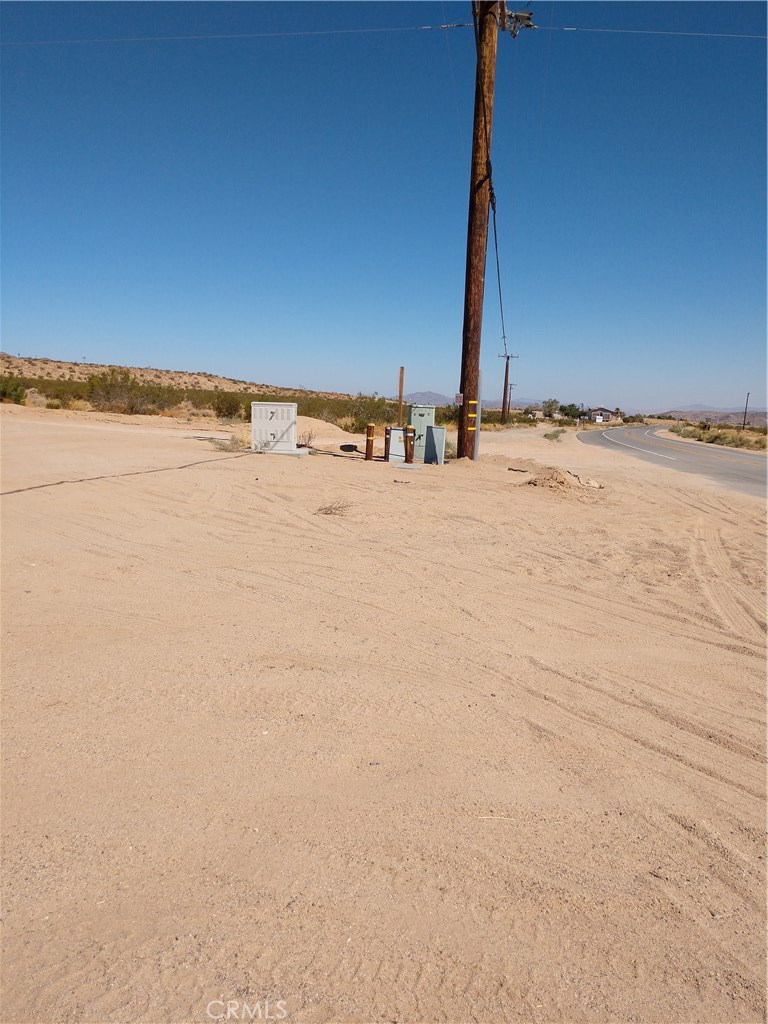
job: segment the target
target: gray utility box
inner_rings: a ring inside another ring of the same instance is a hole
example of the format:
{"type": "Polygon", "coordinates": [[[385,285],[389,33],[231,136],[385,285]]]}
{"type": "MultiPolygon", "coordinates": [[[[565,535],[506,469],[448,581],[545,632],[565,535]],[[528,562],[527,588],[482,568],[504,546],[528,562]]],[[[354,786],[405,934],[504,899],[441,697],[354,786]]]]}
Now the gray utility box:
{"type": "Polygon", "coordinates": [[[425,458],[427,434],[427,427],[435,425],[435,407],[424,405],[410,405],[408,422],[415,428],[414,453],[414,461],[423,462],[425,458]]]}
{"type": "Polygon", "coordinates": [[[292,454],[297,453],[297,403],[280,403],[252,402],[251,407],[252,449],[256,451],[292,454]]]}
{"type": "Polygon", "coordinates": [[[437,464],[442,465],[444,461],[446,430],[445,426],[428,426],[426,433],[426,448],[424,461],[428,464],[437,464]]]}
{"type": "Polygon", "coordinates": [[[390,445],[388,461],[392,463],[403,463],[405,459],[405,444],[404,437],[405,433],[404,428],[396,427],[392,427],[390,434],[390,445]]]}

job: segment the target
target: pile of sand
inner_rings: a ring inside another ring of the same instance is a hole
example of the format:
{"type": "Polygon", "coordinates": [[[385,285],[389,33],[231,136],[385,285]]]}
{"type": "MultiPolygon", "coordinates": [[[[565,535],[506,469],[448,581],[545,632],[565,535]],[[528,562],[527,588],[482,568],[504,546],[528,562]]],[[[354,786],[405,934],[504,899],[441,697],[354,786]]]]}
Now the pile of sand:
{"type": "Polygon", "coordinates": [[[559,467],[543,467],[531,476],[526,482],[530,486],[542,487],[561,492],[574,492],[581,496],[585,490],[592,491],[602,489],[603,485],[592,478],[579,476],[559,467]]]}

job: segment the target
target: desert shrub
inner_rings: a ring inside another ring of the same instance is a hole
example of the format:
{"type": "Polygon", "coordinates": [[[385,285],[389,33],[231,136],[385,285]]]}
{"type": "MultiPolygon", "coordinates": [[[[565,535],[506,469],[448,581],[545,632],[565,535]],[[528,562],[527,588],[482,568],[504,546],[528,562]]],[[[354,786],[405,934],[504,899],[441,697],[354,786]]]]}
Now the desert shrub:
{"type": "MultiPolygon", "coordinates": [[[[519,410],[509,411],[505,425],[501,425],[501,409],[488,409],[482,408],[481,413],[481,429],[491,427],[501,426],[508,427],[535,425],[529,416],[519,410]]],[[[435,425],[457,425],[459,421],[460,407],[456,405],[436,407],[435,414],[435,425]]]]}
{"type": "MultiPolygon", "coordinates": [[[[521,426],[530,426],[533,422],[529,416],[518,410],[508,412],[507,418],[505,424],[501,424],[501,410],[497,409],[487,409],[483,408],[481,411],[481,428],[488,426],[500,426],[504,427],[521,426]]],[[[454,407],[457,409],[457,415],[456,422],[458,422],[458,407],[454,407]]]]}
{"type": "Polygon", "coordinates": [[[365,432],[368,423],[393,424],[397,418],[397,410],[395,404],[375,394],[370,396],[359,393],[352,401],[351,417],[354,433],[365,432]]]}
{"type": "Polygon", "coordinates": [[[566,432],[564,428],[560,428],[553,431],[544,434],[544,438],[551,441],[559,441],[562,434],[566,432]]]}
{"type": "Polygon", "coordinates": [[[449,461],[457,458],[457,446],[454,441],[446,439],[444,450],[444,460],[449,461]]]}
{"type": "Polygon", "coordinates": [[[454,405],[436,407],[435,412],[435,425],[442,425],[457,424],[459,417],[459,406],[454,405]]]}
{"type": "Polygon", "coordinates": [[[766,448],[766,435],[760,432],[760,427],[754,433],[743,430],[739,427],[727,428],[713,428],[705,429],[677,424],[670,427],[670,431],[682,437],[689,438],[706,443],[729,447],[762,450],[766,448]]]}
{"type": "Polygon", "coordinates": [[[88,378],[88,399],[95,408],[101,411],[108,411],[121,413],[134,414],[143,412],[148,404],[148,400],[140,383],[128,370],[113,367],[104,373],[92,375],[88,378]]]}
{"type": "Polygon", "coordinates": [[[297,439],[297,446],[300,447],[311,448],[316,437],[316,432],[308,430],[300,434],[297,439]]]}
{"type": "Polygon", "coordinates": [[[243,399],[241,394],[230,392],[219,392],[213,400],[212,405],[214,411],[218,417],[223,419],[230,418],[240,418],[243,414],[243,399]]]}
{"type": "Polygon", "coordinates": [[[46,401],[46,408],[51,409],[62,409],[62,402],[57,399],[50,399],[46,401]]]}
{"type": "Polygon", "coordinates": [[[23,380],[17,378],[12,375],[0,376],[0,400],[16,404],[23,404],[26,394],[26,389],[23,380]]]}
{"type": "Polygon", "coordinates": [[[241,394],[240,398],[245,404],[245,417],[250,422],[251,410],[251,402],[296,402],[298,415],[319,419],[358,432],[364,432],[368,423],[383,424],[394,424],[397,419],[397,403],[377,395],[367,396],[362,394],[352,397],[336,398],[300,392],[291,394],[273,395],[263,395],[241,394]]]}
{"type": "Polygon", "coordinates": [[[29,381],[29,386],[33,386],[48,399],[61,401],[63,407],[69,407],[72,402],[79,399],[83,400],[87,397],[88,389],[87,381],[34,379],[29,381]]]}

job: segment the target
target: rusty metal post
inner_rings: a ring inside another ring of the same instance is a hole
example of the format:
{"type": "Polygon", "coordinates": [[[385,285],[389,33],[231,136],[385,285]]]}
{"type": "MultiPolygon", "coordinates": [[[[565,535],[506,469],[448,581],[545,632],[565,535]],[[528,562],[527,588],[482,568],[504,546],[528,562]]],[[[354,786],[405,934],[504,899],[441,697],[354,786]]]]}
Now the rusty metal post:
{"type": "Polygon", "coordinates": [[[405,455],[405,463],[412,464],[414,459],[415,433],[415,428],[412,424],[405,427],[404,439],[405,455]]]}
{"type": "Polygon", "coordinates": [[[368,423],[366,430],[366,442],[365,461],[372,461],[373,459],[374,438],[375,432],[375,425],[372,423],[368,423]]]}
{"type": "Polygon", "coordinates": [[[390,452],[391,444],[391,432],[392,428],[389,426],[385,426],[385,436],[384,459],[385,463],[389,461],[390,452]]]}
{"type": "Polygon", "coordinates": [[[460,391],[464,396],[464,403],[459,410],[458,441],[458,457],[473,457],[476,429],[475,422],[468,414],[476,409],[479,387],[480,350],[490,195],[490,156],[500,4],[496,2],[478,2],[477,7],[477,58],[468,222],[460,391]]]}

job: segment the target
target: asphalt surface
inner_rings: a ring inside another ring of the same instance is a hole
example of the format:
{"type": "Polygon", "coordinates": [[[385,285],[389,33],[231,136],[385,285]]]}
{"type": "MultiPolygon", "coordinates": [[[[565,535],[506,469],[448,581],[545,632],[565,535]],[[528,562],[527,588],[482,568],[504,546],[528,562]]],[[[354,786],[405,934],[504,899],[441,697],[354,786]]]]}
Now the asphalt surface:
{"type": "Polygon", "coordinates": [[[699,443],[680,441],[657,436],[661,429],[642,425],[635,427],[620,427],[580,432],[577,436],[582,442],[629,454],[660,467],[709,477],[723,487],[765,498],[768,458],[765,454],[699,443]]]}

